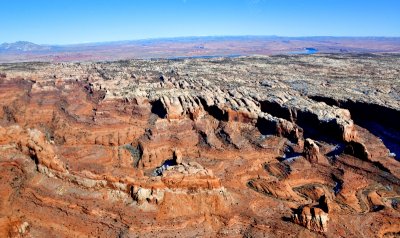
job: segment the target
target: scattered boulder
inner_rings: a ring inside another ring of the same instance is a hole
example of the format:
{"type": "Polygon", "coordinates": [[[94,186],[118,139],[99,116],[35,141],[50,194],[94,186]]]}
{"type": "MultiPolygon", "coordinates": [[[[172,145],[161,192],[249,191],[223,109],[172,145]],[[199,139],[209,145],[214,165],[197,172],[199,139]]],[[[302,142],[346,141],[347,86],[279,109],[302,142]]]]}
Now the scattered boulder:
{"type": "Polygon", "coordinates": [[[370,205],[370,211],[374,212],[379,211],[385,208],[385,204],[382,201],[382,197],[375,191],[371,191],[367,196],[368,201],[370,205]]]}
{"type": "Polygon", "coordinates": [[[181,151],[179,149],[175,149],[173,153],[173,159],[176,163],[176,164],[180,165],[178,164],[182,164],[183,160],[181,151]]]}
{"type": "Polygon", "coordinates": [[[164,191],[157,189],[153,189],[138,187],[140,188],[133,188],[132,193],[132,198],[140,205],[144,203],[145,202],[158,204],[159,203],[163,200],[164,196],[164,191]]]}
{"type": "Polygon", "coordinates": [[[365,145],[365,144],[355,141],[350,141],[346,146],[344,153],[345,151],[345,153],[353,156],[363,160],[368,160],[372,157],[371,156],[365,145]]]}
{"type": "Polygon", "coordinates": [[[318,163],[318,164],[329,165],[329,163],[327,159],[324,155],[320,153],[320,150],[318,145],[314,140],[307,138],[304,142],[303,155],[309,162],[313,164],[318,163]]]}
{"type": "Polygon", "coordinates": [[[307,228],[307,229],[319,232],[327,232],[327,223],[329,220],[328,214],[330,210],[330,203],[324,194],[319,200],[318,204],[314,205],[310,204],[311,205],[302,206],[294,211],[292,217],[292,221],[297,224],[301,225],[307,228]]]}
{"type": "Polygon", "coordinates": [[[304,142],[304,146],[303,153],[304,156],[309,162],[314,163],[318,163],[320,155],[319,146],[311,139],[307,138],[304,142]]]}

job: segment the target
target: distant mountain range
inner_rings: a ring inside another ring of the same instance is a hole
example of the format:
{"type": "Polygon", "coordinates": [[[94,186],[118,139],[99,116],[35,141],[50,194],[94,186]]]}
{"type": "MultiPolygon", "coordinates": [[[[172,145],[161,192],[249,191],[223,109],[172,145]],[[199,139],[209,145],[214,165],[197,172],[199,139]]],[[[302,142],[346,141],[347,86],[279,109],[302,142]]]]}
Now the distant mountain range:
{"type": "Polygon", "coordinates": [[[40,51],[51,50],[51,46],[46,46],[35,44],[31,42],[25,41],[18,41],[14,43],[4,43],[0,45],[0,52],[21,52],[40,51]]]}
{"type": "Polygon", "coordinates": [[[316,53],[400,53],[400,37],[304,37],[257,36],[256,36],[211,36],[207,37],[189,37],[167,38],[136,40],[127,41],[105,42],[65,45],[41,45],[26,41],[20,41],[13,43],[4,43],[0,45],[0,62],[43,61],[84,61],[115,60],[135,58],[169,58],[192,57],[201,57],[251,55],[260,55],[316,53]]]}

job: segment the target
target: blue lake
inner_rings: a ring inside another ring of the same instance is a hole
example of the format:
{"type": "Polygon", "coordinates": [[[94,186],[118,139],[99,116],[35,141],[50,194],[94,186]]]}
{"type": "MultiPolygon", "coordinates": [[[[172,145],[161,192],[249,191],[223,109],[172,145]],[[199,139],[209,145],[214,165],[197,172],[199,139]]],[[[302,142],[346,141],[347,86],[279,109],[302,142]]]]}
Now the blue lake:
{"type": "Polygon", "coordinates": [[[298,51],[288,52],[288,54],[308,54],[306,55],[310,54],[314,54],[318,52],[318,49],[312,48],[304,48],[304,51],[298,51]]]}

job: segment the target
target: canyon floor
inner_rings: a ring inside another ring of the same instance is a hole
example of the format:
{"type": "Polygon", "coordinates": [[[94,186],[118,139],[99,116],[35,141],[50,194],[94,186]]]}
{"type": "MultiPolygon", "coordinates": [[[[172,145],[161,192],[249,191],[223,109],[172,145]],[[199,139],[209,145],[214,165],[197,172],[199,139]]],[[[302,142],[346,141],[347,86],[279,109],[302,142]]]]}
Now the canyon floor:
{"type": "Polygon", "coordinates": [[[0,64],[0,237],[400,237],[400,54],[316,54],[226,58],[135,60],[107,62],[55,63],[18,63],[0,64]]]}

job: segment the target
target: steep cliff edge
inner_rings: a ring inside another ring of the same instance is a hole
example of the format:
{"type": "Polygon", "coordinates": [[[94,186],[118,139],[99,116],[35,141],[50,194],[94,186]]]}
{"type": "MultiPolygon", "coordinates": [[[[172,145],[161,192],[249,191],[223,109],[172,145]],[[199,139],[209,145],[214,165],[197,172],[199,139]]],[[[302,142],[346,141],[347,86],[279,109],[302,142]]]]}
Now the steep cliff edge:
{"type": "Polygon", "coordinates": [[[25,63],[0,65],[0,225],[0,237],[87,236],[114,237],[230,237],[234,236],[255,237],[314,237],[339,235],[345,237],[374,237],[397,236],[400,231],[400,164],[398,160],[399,142],[400,57],[393,55],[358,56],[348,55],[326,55],[304,56],[289,56],[167,60],[138,60],[96,63],[25,63]]]}

